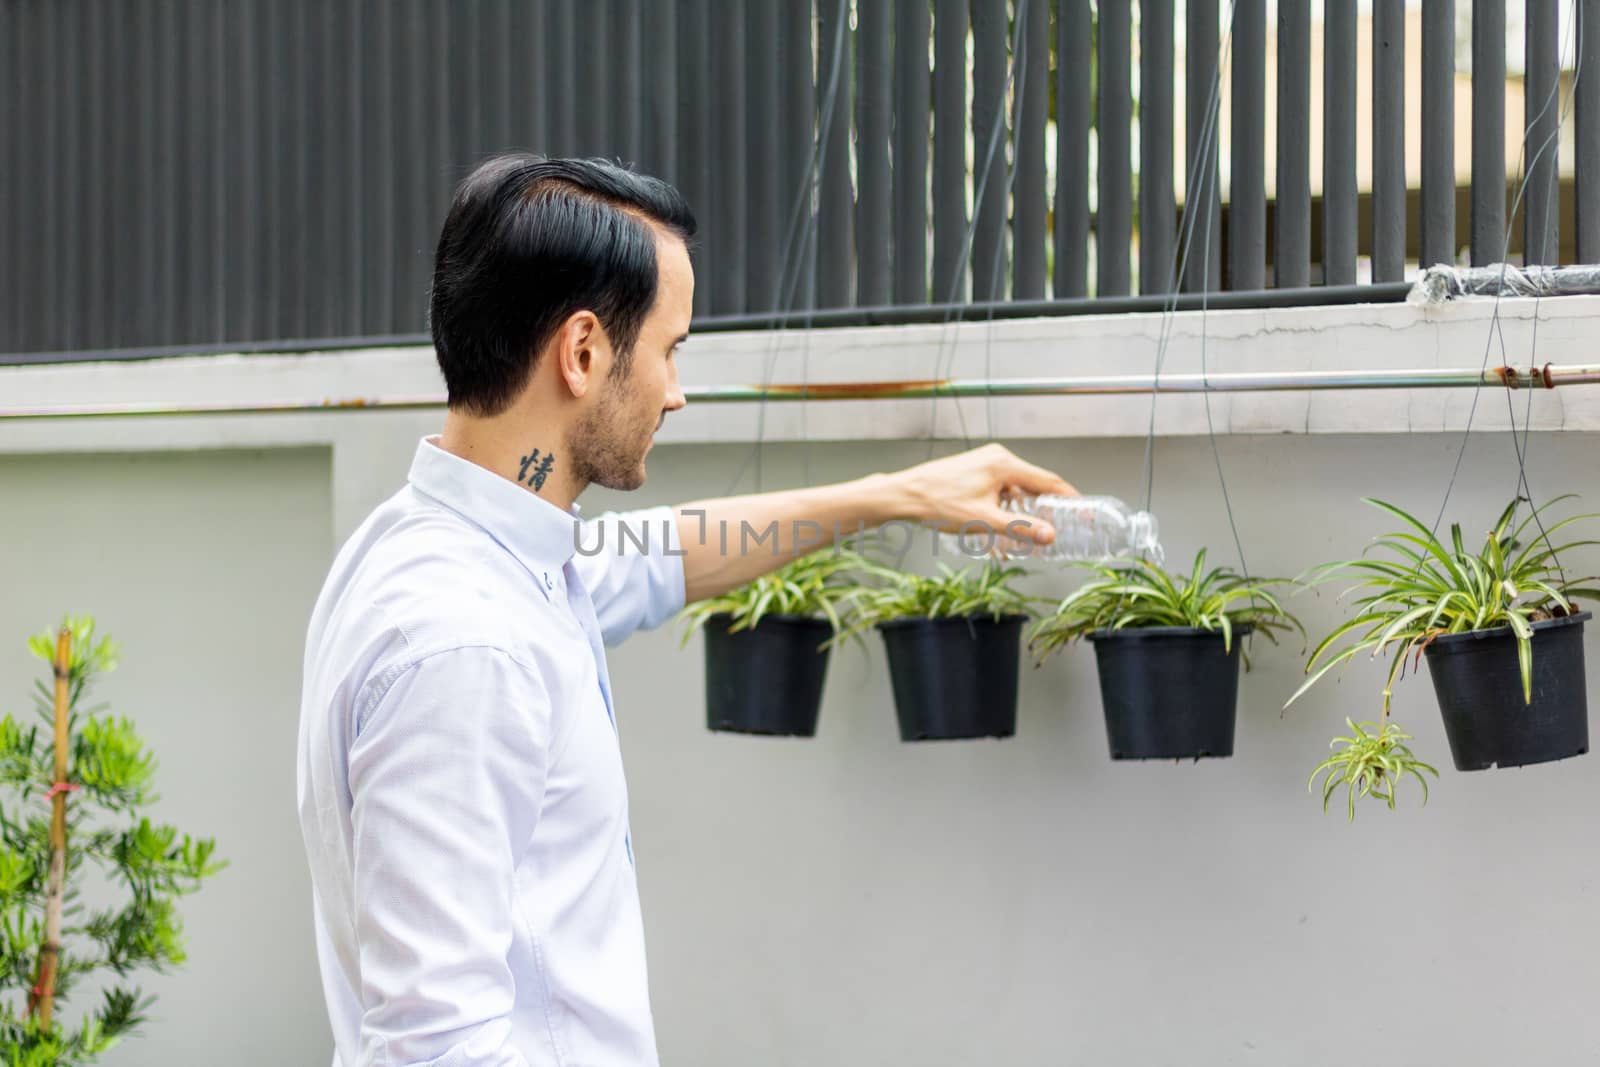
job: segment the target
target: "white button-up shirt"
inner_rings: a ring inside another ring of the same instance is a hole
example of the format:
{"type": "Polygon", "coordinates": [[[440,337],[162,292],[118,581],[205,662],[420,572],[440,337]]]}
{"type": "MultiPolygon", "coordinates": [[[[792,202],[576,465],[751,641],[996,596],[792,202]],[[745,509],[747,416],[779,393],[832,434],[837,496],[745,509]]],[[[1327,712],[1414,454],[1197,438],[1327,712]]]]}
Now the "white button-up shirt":
{"type": "Polygon", "coordinates": [[[299,815],[312,875],[318,960],[336,1047],[334,1067],[491,1067],[653,1065],[657,1062],[624,777],[602,646],[668,619],[684,602],[684,576],[671,508],[661,508],[581,522],[507,479],[443,451],[431,437],[420,443],[406,486],[375,511],[342,547],[320,595],[307,634],[297,768],[299,815]]]}

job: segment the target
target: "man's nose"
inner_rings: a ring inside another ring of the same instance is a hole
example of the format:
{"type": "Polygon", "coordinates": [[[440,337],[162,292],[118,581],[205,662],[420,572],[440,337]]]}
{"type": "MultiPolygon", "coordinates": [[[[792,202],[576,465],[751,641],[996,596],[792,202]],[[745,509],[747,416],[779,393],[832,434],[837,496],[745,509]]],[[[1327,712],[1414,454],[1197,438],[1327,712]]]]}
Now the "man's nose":
{"type": "Polygon", "coordinates": [[[671,412],[680,410],[686,406],[686,399],[679,381],[676,368],[674,366],[669,382],[664,407],[664,411],[671,412]]]}

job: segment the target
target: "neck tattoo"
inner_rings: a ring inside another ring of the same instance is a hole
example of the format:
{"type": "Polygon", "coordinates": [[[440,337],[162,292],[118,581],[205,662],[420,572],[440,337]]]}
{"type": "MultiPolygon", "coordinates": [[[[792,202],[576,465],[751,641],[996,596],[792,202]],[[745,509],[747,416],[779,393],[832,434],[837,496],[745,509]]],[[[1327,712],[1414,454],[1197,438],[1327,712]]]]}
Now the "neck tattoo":
{"type": "Polygon", "coordinates": [[[535,448],[527,455],[520,458],[520,466],[517,482],[530,484],[536,491],[541,490],[553,468],[554,460],[554,453],[546,452],[541,455],[541,450],[535,448]]]}

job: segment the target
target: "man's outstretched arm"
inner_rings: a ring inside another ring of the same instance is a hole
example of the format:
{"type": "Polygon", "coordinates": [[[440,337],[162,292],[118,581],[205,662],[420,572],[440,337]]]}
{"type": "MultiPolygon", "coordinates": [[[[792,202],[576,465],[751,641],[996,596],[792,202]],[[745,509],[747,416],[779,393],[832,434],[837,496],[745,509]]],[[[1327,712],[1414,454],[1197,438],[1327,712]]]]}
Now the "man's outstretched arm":
{"type": "MultiPolygon", "coordinates": [[[[710,598],[751,580],[839,537],[899,519],[955,531],[968,522],[980,522],[998,533],[1019,517],[1000,508],[1002,490],[1073,495],[1076,491],[1056,474],[1023,461],[1001,445],[992,444],[894,472],[873,474],[851,481],[832,485],[691,502],[677,507],[677,530],[682,551],[686,601],[710,598]]],[[[1031,520],[1026,535],[1047,543],[1055,532],[1041,520],[1031,520]]]]}

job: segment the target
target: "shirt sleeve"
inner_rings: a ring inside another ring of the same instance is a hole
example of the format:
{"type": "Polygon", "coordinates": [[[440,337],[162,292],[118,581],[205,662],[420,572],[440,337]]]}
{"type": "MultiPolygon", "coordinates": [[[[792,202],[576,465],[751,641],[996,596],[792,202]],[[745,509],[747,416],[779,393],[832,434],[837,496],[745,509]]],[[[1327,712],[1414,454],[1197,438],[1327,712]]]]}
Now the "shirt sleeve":
{"type": "Polygon", "coordinates": [[[639,629],[653,629],[681,610],[685,602],[685,579],[675,511],[669,505],[623,513],[606,513],[582,523],[573,563],[592,599],[605,645],[615,646],[639,629]]]}
{"type": "Polygon", "coordinates": [[[515,866],[536,824],[546,778],[552,707],[538,674],[502,650],[470,646],[428,656],[405,670],[370,713],[351,748],[349,766],[354,854],[354,894],[363,1009],[358,1066],[526,1067],[527,1059],[511,1046],[511,1014],[516,994],[510,955],[517,916],[515,866]]]}

